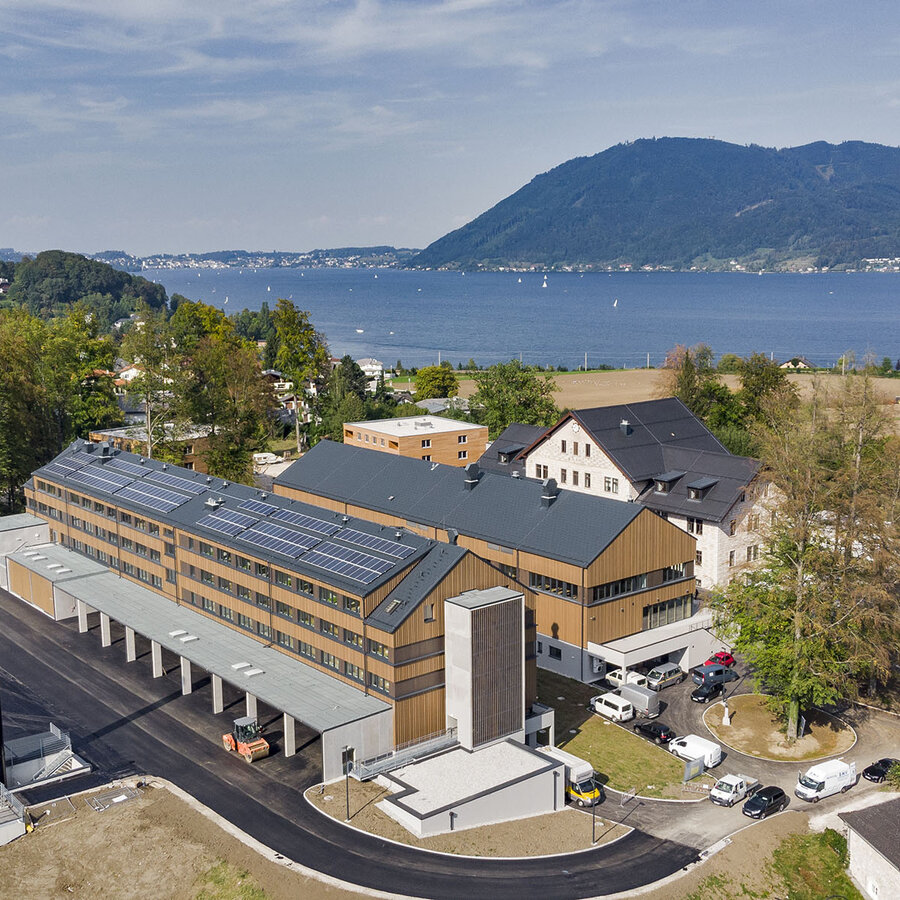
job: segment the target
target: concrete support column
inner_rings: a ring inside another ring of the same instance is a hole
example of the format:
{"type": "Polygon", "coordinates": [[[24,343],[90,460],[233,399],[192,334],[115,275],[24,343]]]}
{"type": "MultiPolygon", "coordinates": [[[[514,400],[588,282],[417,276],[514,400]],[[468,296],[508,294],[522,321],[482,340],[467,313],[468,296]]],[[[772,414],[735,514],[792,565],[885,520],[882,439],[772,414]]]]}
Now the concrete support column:
{"type": "Polygon", "coordinates": [[[154,678],[158,678],[164,675],[162,660],[161,645],[155,641],[151,641],[152,674],[154,678]]]}
{"type": "Polygon", "coordinates": [[[290,757],[296,754],[296,744],[295,721],[289,714],[283,712],[284,751],[285,757],[290,757]]]}
{"type": "Polygon", "coordinates": [[[217,714],[222,713],[224,709],[223,696],[223,685],[221,677],[211,673],[212,702],[213,706],[213,714],[217,714]]]}
{"type": "Polygon", "coordinates": [[[191,664],[190,660],[185,657],[181,657],[180,661],[182,688],[182,695],[188,695],[192,693],[192,677],[191,664]]]}
{"type": "Polygon", "coordinates": [[[87,606],[82,600],[76,600],[77,605],[78,627],[79,633],[87,633],[88,629],[87,614],[87,606]]]}
{"type": "Polygon", "coordinates": [[[109,647],[111,643],[110,617],[101,611],[100,616],[101,638],[101,647],[109,647]]]}
{"type": "Polygon", "coordinates": [[[246,715],[248,716],[257,717],[257,698],[249,692],[246,692],[246,715]]]}
{"type": "Polygon", "coordinates": [[[136,659],[136,654],[135,633],[133,629],[125,625],[126,662],[134,662],[136,659]]]}

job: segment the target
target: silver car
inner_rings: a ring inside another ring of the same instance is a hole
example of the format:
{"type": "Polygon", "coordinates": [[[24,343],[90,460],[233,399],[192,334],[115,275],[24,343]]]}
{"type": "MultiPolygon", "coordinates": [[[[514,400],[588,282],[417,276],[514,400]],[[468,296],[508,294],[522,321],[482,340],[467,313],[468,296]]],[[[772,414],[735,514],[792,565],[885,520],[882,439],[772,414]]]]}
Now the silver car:
{"type": "Polygon", "coordinates": [[[647,685],[652,689],[658,691],[669,686],[680,683],[685,679],[686,675],[677,664],[671,663],[664,663],[653,668],[651,672],[647,675],[647,685]]]}

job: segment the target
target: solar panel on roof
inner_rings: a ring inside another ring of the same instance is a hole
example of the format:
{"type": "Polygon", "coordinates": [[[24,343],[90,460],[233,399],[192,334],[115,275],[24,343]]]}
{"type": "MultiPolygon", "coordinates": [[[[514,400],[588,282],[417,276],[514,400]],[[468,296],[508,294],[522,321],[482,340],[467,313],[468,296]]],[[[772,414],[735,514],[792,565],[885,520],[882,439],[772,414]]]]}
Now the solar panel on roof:
{"type": "Polygon", "coordinates": [[[135,477],[143,477],[148,474],[148,469],[140,465],[116,458],[112,458],[103,466],[108,469],[113,469],[127,473],[135,477]]]}
{"type": "Polygon", "coordinates": [[[161,471],[154,471],[149,474],[149,479],[157,483],[182,490],[192,494],[200,494],[207,490],[206,485],[161,471]]]}
{"type": "Polygon", "coordinates": [[[123,498],[161,512],[169,512],[186,502],[190,498],[144,481],[138,484],[132,484],[116,492],[116,498],[123,498]]]}
{"type": "Polygon", "coordinates": [[[387,540],[383,538],[348,528],[344,528],[335,536],[342,540],[401,559],[405,558],[415,552],[415,548],[398,542],[387,540]]]}
{"type": "Polygon", "coordinates": [[[319,567],[331,573],[340,575],[367,585],[378,578],[380,573],[347,561],[343,561],[317,550],[312,550],[304,556],[304,563],[319,567]]]}
{"type": "Polygon", "coordinates": [[[220,518],[217,514],[211,514],[202,518],[197,521],[197,525],[203,526],[220,532],[230,536],[234,536],[245,530],[246,526],[220,518]]]}
{"type": "Polygon", "coordinates": [[[55,460],[52,464],[67,472],[77,471],[85,466],[90,462],[90,458],[80,457],[74,457],[70,456],[55,460]]]}
{"type": "Polygon", "coordinates": [[[96,467],[88,467],[70,473],[68,477],[74,481],[112,493],[117,490],[133,483],[133,479],[122,474],[112,471],[101,470],[96,467]]]}
{"type": "Polygon", "coordinates": [[[278,510],[276,506],[253,499],[249,499],[240,504],[240,508],[261,515],[270,515],[278,510]]]}
{"type": "Polygon", "coordinates": [[[340,530],[341,526],[336,524],[291,510],[273,507],[274,511],[270,513],[271,517],[303,527],[320,534],[331,535],[340,530]]]}
{"type": "Polygon", "coordinates": [[[250,516],[228,509],[218,509],[214,515],[233,524],[237,524],[244,528],[250,528],[258,522],[257,518],[250,516]]]}
{"type": "Polygon", "coordinates": [[[270,522],[260,521],[252,528],[242,533],[239,538],[255,546],[274,551],[295,559],[319,542],[319,539],[283,527],[270,522]]]}

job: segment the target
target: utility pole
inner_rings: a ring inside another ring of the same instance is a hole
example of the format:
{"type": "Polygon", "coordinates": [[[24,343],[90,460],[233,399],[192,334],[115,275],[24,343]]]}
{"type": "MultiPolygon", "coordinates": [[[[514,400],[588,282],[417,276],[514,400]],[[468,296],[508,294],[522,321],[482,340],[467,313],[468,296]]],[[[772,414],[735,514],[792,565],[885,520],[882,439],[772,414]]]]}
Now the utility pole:
{"type": "Polygon", "coordinates": [[[646,366],[648,370],[650,367],[650,354],[648,351],[647,356],[647,364],[646,366]]]}
{"type": "Polygon", "coordinates": [[[588,363],[587,356],[588,356],[587,352],[585,352],[584,359],[584,371],[587,372],[588,367],[588,363]]]}
{"type": "Polygon", "coordinates": [[[2,784],[6,787],[8,787],[6,765],[5,746],[3,732],[2,702],[0,705],[0,784],[2,784]]]}
{"type": "Polygon", "coordinates": [[[346,804],[346,822],[350,821],[349,787],[349,778],[351,762],[350,761],[350,747],[345,745],[343,749],[344,764],[345,770],[345,782],[346,804]]]}

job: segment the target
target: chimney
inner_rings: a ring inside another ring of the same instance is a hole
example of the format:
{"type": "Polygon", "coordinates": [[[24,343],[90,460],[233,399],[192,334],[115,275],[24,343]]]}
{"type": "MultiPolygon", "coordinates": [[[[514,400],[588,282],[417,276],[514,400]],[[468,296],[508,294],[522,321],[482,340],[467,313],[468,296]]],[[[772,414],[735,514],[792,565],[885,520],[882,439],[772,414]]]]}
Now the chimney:
{"type": "Polygon", "coordinates": [[[631,434],[633,431],[629,421],[627,419],[623,419],[620,423],[620,428],[623,434],[627,436],[631,434]]]}
{"type": "Polygon", "coordinates": [[[446,532],[447,533],[448,543],[452,545],[456,545],[459,537],[459,533],[456,529],[448,528],[446,532]]]}
{"type": "Polygon", "coordinates": [[[102,457],[109,457],[110,446],[108,441],[104,441],[99,444],[102,457]]]}
{"type": "Polygon", "coordinates": [[[465,476],[464,486],[466,490],[471,491],[478,483],[480,476],[480,470],[476,462],[471,462],[465,468],[465,476]]]}
{"type": "Polygon", "coordinates": [[[549,508],[553,503],[559,494],[559,490],[555,479],[549,478],[543,482],[543,489],[541,497],[541,504],[542,508],[549,508]]]}

